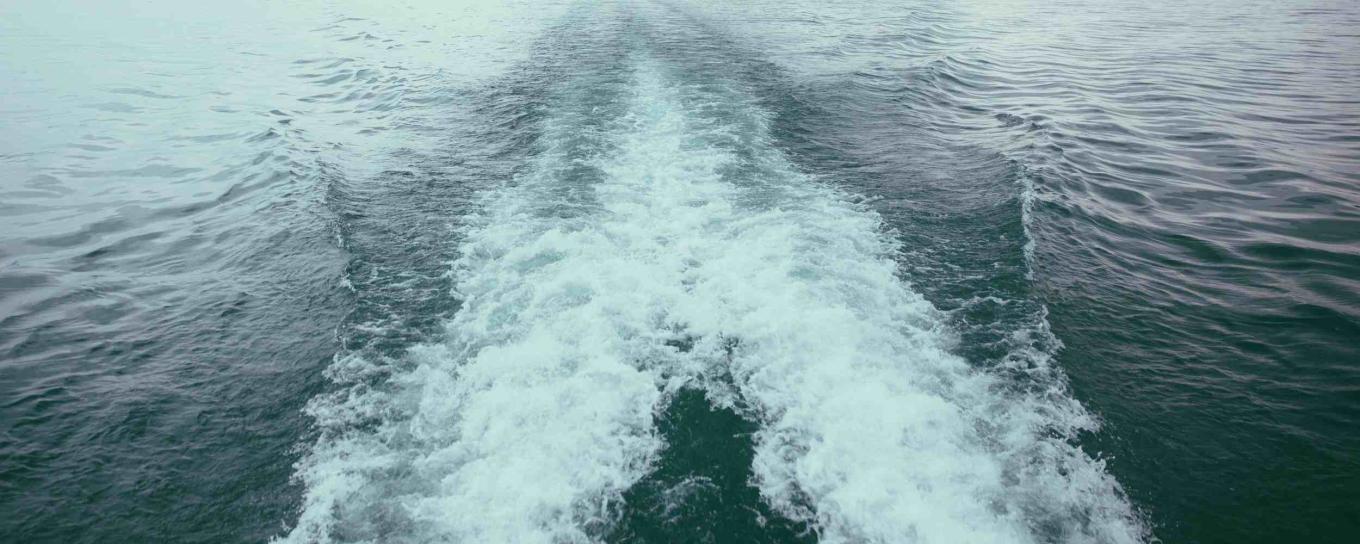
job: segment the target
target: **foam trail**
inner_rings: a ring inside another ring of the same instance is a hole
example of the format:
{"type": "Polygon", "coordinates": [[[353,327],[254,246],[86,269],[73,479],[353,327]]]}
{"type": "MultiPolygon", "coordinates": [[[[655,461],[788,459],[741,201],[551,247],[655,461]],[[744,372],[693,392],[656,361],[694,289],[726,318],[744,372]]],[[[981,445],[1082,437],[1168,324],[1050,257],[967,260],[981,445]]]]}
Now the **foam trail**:
{"type": "MultiPolygon", "coordinates": [[[[1075,402],[1062,394],[1010,395],[1002,383],[945,351],[947,337],[942,316],[897,277],[892,240],[882,234],[878,217],[796,171],[769,141],[764,114],[752,105],[745,108],[744,131],[748,155],[734,154],[714,160],[755,163],[757,173],[739,194],[726,194],[727,201],[755,203],[746,209],[711,209],[673,244],[687,253],[686,294],[671,304],[670,318],[700,340],[691,355],[699,359],[726,360],[742,401],[765,426],[758,434],[755,476],[765,497],[786,515],[815,521],[825,542],[1026,542],[1038,540],[1130,542],[1145,534],[1111,477],[1065,439],[1094,424],[1075,402]]],[[[684,149],[645,149],[625,164],[642,164],[684,154],[684,149]]],[[[715,193],[723,186],[715,179],[686,171],[684,186],[715,193]]],[[[646,191],[641,182],[629,191],[646,191]]],[[[667,96],[659,86],[650,93],[667,96]]]]}
{"type": "Polygon", "coordinates": [[[707,384],[712,398],[731,404],[761,423],[753,476],[764,497],[784,515],[814,522],[824,542],[924,542],[1137,541],[1142,530],[1104,469],[1051,431],[1072,432],[1091,423],[1074,401],[1007,394],[997,381],[945,351],[943,321],[930,305],[898,279],[890,240],[876,215],[797,171],[769,141],[767,114],[738,90],[716,85],[689,85],[648,60],[637,61],[624,115],[596,133],[584,132],[570,114],[551,119],[532,173],[489,196],[471,226],[456,269],[465,306],[449,325],[447,343],[418,347],[381,388],[362,386],[375,366],[354,358],[338,361],[330,373],[339,382],[360,385],[314,402],[311,411],[323,425],[342,430],[323,436],[298,472],[308,488],[304,510],[290,541],[584,542],[602,537],[620,493],[644,476],[662,445],[653,430],[653,418],[673,389],[687,382],[707,384]],[[573,138],[597,138],[599,145],[572,147],[573,138]],[[584,156],[566,149],[596,149],[584,156]]]}

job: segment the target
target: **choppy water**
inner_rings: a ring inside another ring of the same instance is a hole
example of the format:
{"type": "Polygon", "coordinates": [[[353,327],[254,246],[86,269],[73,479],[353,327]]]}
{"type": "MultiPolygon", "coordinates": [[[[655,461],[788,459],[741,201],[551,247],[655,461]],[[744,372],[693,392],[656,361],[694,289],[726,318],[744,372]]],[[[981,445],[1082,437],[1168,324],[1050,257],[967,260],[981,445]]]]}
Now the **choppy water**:
{"type": "Polygon", "coordinates": [[[1058,2],[465,2],[251,1],[226,5],[60,1],[0,6],[0,513],[0,535],[17,542],[1147,542],[1343,541],[1360,531],[1360,31],[1360,6],[1350,2],[1058,2]]]}

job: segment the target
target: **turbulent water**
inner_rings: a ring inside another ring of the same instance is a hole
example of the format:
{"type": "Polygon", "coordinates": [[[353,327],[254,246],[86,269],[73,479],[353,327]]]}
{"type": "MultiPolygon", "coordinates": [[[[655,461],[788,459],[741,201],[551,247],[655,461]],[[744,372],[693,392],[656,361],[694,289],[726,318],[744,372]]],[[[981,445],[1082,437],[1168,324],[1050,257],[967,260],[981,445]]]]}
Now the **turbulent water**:
{"type": "Polygon", "coordinates": [[[1360,525],[1360,9],[1351,2],[1057,2],[477,2],[318,0],[200,5],[154,0],[124,3],[59,0],[0,7],[0,516],[0,539],[21,542],[989,542],[1080,543],[1345,541],[1360,525]]]}

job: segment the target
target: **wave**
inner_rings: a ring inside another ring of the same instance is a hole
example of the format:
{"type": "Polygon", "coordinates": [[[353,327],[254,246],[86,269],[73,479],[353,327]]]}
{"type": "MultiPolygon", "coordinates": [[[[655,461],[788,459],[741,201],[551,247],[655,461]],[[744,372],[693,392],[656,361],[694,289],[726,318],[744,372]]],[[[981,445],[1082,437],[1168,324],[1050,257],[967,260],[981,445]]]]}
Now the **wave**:
{"type": "Polygon", "coordinates": [[[1068,396],[1011,394],[1003,381],[950,353],[947,320],[898,276],[895,243],[872,210],[795,168],[769,140],[769,114],[731,86],[690,84],[650,58],[637,58],[625,67],[618,99],[625,107],[603,123],[588,114],[599,108],[560,107],[545,116],[541,151],[525,174],[485,196],[478,214],[467,218],[464,245],[454,267],[462,308],[447,325],[446,341],[413,347],[401,363],[375,364],[358,356],[339,358],[328,374],[347,388],[315,399],[308,410],[326,430],[298,470],[307,490],[301,518],[285,541],[420,541],[587,542],[606,536],[626,490],[648,474],[664,445],[653,422],[679,389],[704,387],[710,400],[759,423],[751,481],[780,515],[810,523],[825,542],[954,541],[1026,542],[1039,540],[1133,542],[1145,533],[1114,481],[1070,439],[1095,423],[1068,396]]]}

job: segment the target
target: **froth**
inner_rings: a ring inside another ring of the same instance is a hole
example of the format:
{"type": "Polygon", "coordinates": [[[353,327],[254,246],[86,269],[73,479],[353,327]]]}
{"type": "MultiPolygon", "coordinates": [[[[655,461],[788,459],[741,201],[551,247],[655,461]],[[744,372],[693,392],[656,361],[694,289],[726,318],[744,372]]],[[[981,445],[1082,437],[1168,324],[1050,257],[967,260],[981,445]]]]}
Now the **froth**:
{"type": "Polygon", "coordinates": [[[892,243],[875,214],[796,170],[768,139],[766,114],[735,89],[689,86],[644,59],[636,63],[626,113],[596,133],[579,134],[566,115],[548,122],[545,151],[526,175],[489,196],[469,228],[456,270],[464,307],[448,326],[447,342],[415,348],[404,362],[377,365],[353,358],[337,361],[330,374],[349,389],[313,401],[311,409],[324,434],[298,472],[307,487],[303,515],[288,540],[520,542],[590,541],[602,537],[622,492],[645,475],[662,446],[652,422],[675,387],[706,383],[712,395],[760,423],[752,482],[781,514],[812,522],[824,542],[922,542],[1137,541],[1142,531],[1112,479],[1066,438],[1093,422],[1055,385],[1054,395],[1008,394],[1004,383],[947,352],[943,318],[898,276],[892,243]],[[582,157],[567,152],[570,137],[604,140],[582,157]],[[551,204],[573,183],[576,200],[558,209],[551,204]],[[373,373],[391,373],[382,386],[371,386],[373,373]],[[565,176],[572,169],[589,168],[593,176],[565,176]]]}

